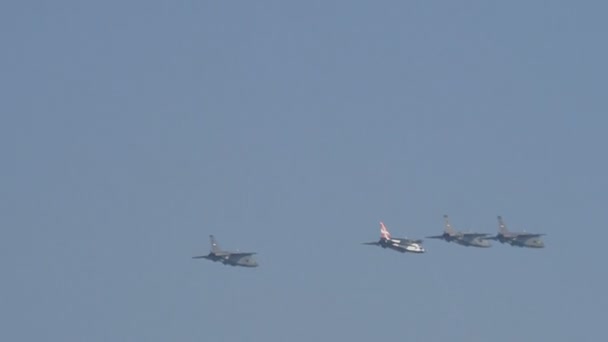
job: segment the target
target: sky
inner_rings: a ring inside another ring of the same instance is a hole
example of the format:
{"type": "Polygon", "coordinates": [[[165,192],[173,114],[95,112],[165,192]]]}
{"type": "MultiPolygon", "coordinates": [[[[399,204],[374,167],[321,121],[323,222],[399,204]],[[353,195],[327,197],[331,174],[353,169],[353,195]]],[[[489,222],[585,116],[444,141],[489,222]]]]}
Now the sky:
{"type": "Polygon", "coordinates": [[[487,1],[161,1],[8,1],[0,3],[0,159],[0,270],[0,339],[10,341],[343,341],[416,340],[427,341],[600,340],[604,333],[605,309],[608,304],[605,243],[608,182],[606,91],[608,49],[605,43],[607,5],[603,2],[487,1]],[[468,248],[436,240],[425,241],[426,254],[403,254],[359,244],[379,239],[378,221],[383,220],[394,236],[418,238],[443,232],[443,214],[449,214],[456,230],[495,233],[499,214],[511,230],[547,233],[543,250],[516,248],[496,243],[489,249],[468,248]],[[211,233],[225,249],[257,252],[258,269],[231,267],[190,257],[208,253],[211,233]]]}

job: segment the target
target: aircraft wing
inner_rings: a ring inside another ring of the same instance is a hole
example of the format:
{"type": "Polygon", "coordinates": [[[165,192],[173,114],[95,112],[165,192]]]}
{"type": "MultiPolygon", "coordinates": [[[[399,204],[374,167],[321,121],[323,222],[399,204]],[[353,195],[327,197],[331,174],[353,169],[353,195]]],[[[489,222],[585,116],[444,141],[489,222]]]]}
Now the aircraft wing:
{"type": "Polygon", "coordinates": [[[444,236],[442,235],[438,235],[436,236],[428,236],[425,238],[436,239],[444,239],[444,236]]]}
{"type": "Polygon", "coordinates": [[[368,245],[379,245],[379,243],[377,242],[365,242],[361,244],[368,245]]]}
{"type": "Polygon", "coordinates": [[[258,254],[255,252],[237,252],[235,253],[230,253],[230,256],[241,257],[253,255],[258,254]]]}
{"type": "Polygon", "coordinates": [[[516,237],[517,238],[527,238],[538,237],[546,235],[547,234],[543,234],[525,233],[518,233],[516,237]]]}
{"type": "Polygon", "coordinates": [[[483,233],[462,233],[461,237],[462,236],[468,238],[485,237],[489,236],[491,234],[483,233]]]}
{"type": "Polygon", "coordinates": [[[205,255],[203,256],[194,256],[191,258],[196,259],[212,259],[209,256],[205,255]]]}

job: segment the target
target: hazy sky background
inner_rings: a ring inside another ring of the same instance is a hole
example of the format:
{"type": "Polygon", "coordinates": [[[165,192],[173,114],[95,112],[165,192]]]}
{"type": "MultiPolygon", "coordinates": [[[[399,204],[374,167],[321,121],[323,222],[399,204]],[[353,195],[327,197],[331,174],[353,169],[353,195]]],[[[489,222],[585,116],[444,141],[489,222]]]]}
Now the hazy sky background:
{"type": "Polygon", "coordinates": [[[605,336],[608,278],[606,271],[608,167],[606,6],[603,2],[488,1],[198,1],[5,1],[0,4],[0,156],[0,269],[0,339],[4,341],[377,341],[384,340],[453,341],[599,341],[605,336]],[[395,236],[421,237],[441,233],[446,212],[457,229],[496,233],[499,213],[511,229],[547,233],[545,250],[520,249],[498,244],[489,249],[466,248],[441,241],[425,241],[426,255],[401,254],[359,244],[379,238],[378,221],[383,219],[395,236]],[[190,257],[208,252],[208,234],[215,234],[223,248],[259,252],[257,270],[228,267],[190,257]]]}

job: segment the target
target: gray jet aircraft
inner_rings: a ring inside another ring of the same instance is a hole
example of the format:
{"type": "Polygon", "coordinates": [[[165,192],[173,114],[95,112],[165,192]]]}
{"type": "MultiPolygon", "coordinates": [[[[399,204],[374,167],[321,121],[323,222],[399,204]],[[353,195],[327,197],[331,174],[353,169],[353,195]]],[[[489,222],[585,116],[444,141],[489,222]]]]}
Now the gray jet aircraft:
{"type": "Polygon", "coordinates": [[[540,237],[546,234],[538,234],[523,232],[510,232],[507,228],[501,216],[498,216],[499,232],[495,237],[491,237],[490,239],[498,241],[502,243],[507,243],[513,246],[533,248],[544,248],[544,243],[540,237]]]}
{"type": "Polygon", "coordinates": [[[403,253],[407,252],[416,253],[423,253],[426,251],[422,246],[422,240],[415,240],[404,238],[392,238],[390,233],[383,223],[384,222],[380,222],[380,230],[381,236],[379,241],[375,242],[367,242],[362,244],[369,245],[374,245],[379,246],[383,248],[388,248],[403,253]]]}
{"type": "Polygon", "coordinates": [[[251,256],[257,253],[230,252],[226,251],[222,251],[218,245],[213,235],[210,235],[211,249],[210,253],[208,255],[200,256],[194,256],[193,259],[207,259],[216,262],[221,262],[225,265],[237,266],[250,267],[257,267],[258,265],[257,261],[251,256]]]}
{"type": "Polygon", "coordinates": [[[491,243],[488,241],[488,236],[491,234],[481,233],[471,233],[459,232],[452,228],[447,215],[444,215],[445,223],[444,233],[442,235],[432,236],[426,237],[433,239],[440,239],[444,240],[448,242],[453,242],[463,246],[469,246],[485,248],[491,247],[491,243]]]}

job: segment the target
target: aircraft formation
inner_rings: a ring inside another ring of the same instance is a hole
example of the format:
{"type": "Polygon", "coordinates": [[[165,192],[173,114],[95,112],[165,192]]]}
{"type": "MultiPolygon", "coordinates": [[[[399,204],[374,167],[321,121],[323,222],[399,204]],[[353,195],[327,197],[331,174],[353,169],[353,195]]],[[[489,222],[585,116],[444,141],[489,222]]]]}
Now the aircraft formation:
{"type": "MultiPolygon", "coordinates": [[[[452,226],[447,215],[443,216],[445,223],[442,235],[428,236],[425,238],[443,240],[447,242],[453,242],[459,245],[469,247],[488,248],[492,246],[491,241],[497,241],[503,244],[519,247],[534,248],[544,248],[544,243],[540,237],[546,234],[522,232],[513,232],[509,231],[501,216],[497,216],[498,222],[498,232],[495,236],[487,233],[463,232],[455,230],[452,226]]],[[[211,250],[209,254],[200,256],[194,256],[193,259],[206,259],[215,262],[220,262],[225,265],[247,267],[255,267],[259,266],[257,262],[254,258],[255,252],[233,252],[221,250],[214,236],[210,235],[211,250]]],[[[420,254],[426,252],[421,239],[399,238],[393,237],[383,222],[380,222],[380,239],[376,241],[361,243],[365,245],[372,245],[390,249],[402,253],[415,253],[420,254]]]]}

